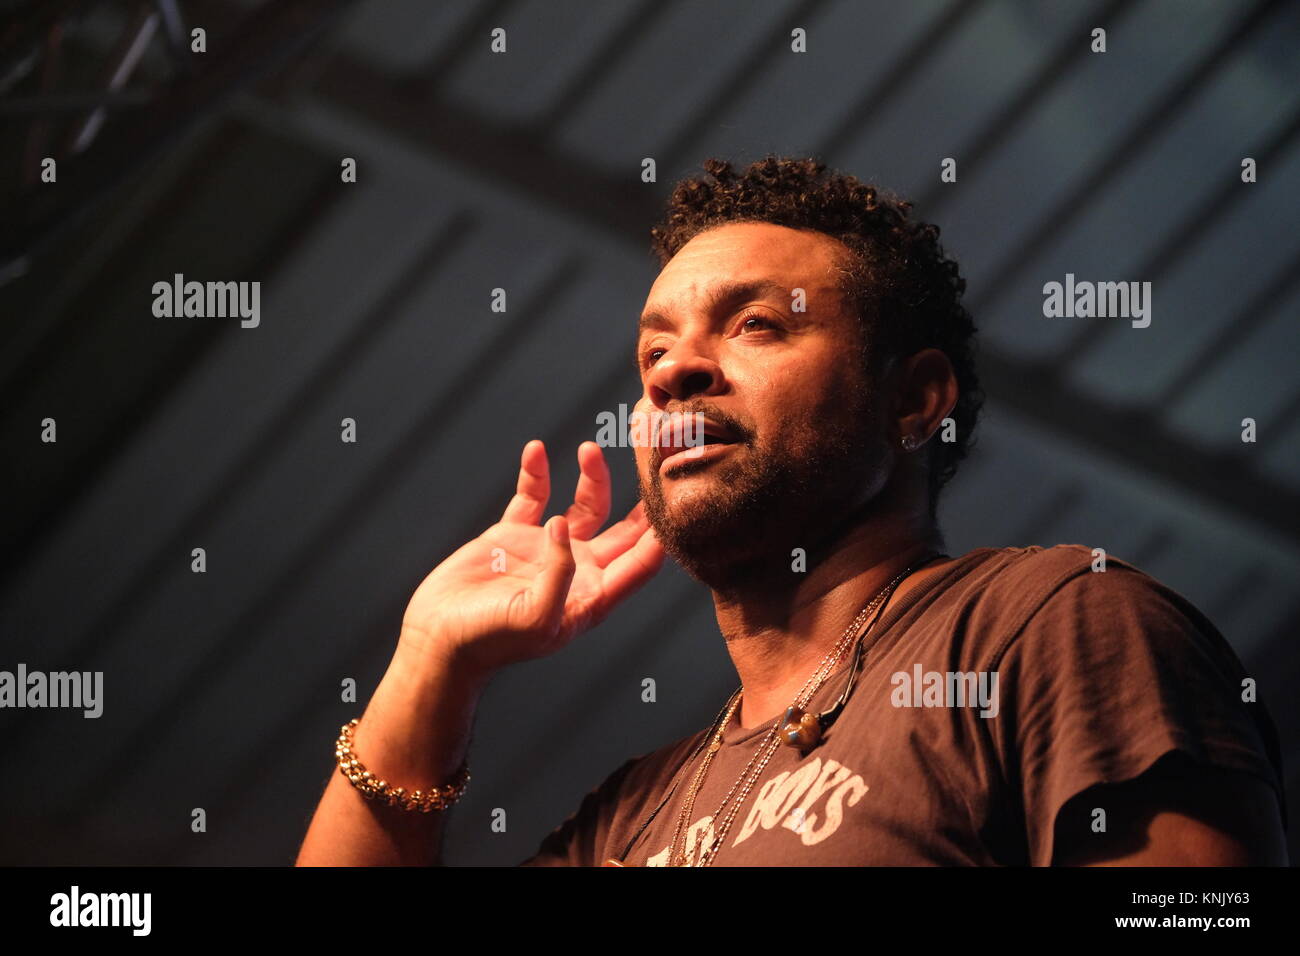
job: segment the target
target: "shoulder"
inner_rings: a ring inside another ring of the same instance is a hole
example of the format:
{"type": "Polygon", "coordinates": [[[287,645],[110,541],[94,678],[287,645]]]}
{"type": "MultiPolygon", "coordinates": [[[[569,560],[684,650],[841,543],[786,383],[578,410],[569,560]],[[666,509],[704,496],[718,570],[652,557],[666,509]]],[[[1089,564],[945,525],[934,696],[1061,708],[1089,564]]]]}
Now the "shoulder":
{"type": "Polygon", "coordinates": [[[972,563],[967,577],[978,587],[981,594],[1004,604],[1014,600],[1022,602],[1026,598],[1045,599],[1067,582],[1085,575],[1104,574],[1112,569],[1136,575],[1156,583],[1132,565],[1102,548],[1081,544],[1058,544],[1050,547],[1034,546],[975,549],[966,556],[972,563]]]}
{"type": "Polygon", "coordinates": [[[1082,544],[1060,544],[1055,546],[984,549],[970,553],[975,562],[959,584],[971,594],[972,613],[985,633],[997,636],[989,648],[988,666],[993,667],[1018,643],[1047,641],[1064,644],[1082,638],[1092,645],[1143,639],[1154,644],[1197,647],[1226,666],[1238,662],[1218,630],[1190,600],[1162,582],[1101,547],[1082,544]]]}
{"type": "Polygon", "coordinates": [[[659,780],[672,773],[678,753],[685,757],[692,740],[699,740],[699,733],[652,751],[628,758],[585,794],[576,809],[544,838],[536,853],[520,864],[524,866],[553,866],[594,865],[607,858],[625,838],[632,823],[643,811],[647,802],[660,792],[659,780]]]}
{"type": "MultiPolygon", "coordinates": [[[[1209,789],[1211,773],[1244,773],[1273,788],[1285,821],[1281,760],[1276,728],[1236,652],[1210,620],[1187,597],[1126,561],[1091,546],[1071,544],[1045,548],[993,549],[974,570],[976,603],[966,610],[972,627],[981,632],[984,669],[999,675],[1000,714],[990,729],[1009,777],[1018,781],[1028,816],[1035,862],[1046,863],[1051,856],[1051,821],[1065,802],[1093,787],[1158,777],[1150,769],[1172,752],[1191,762],[1186,777],[1209,789]]],[[[1143,805],[1162,799],[1144,785],[1132,791],[1143,805]]],[[[1070,824],[1080,833],[1090,832],[1082,818],[1070,824]]]]}
{"type": "Polygon", "coordinates": [[[1034,546],[973,549],[958,560],[950,587],[988,604],[1004,608],[1043,600],[1069,580],[1113,567],[1141,574],[1132,565],[1106,553],[1104,549],[1080,544],[1059,544],[1050,547],[1034,546]]]}
{"type": "Polygon", "coordinates": [[[707,734],[708,727],[677,739],[654,750],[632,757],[619,769],[624,771],[623,786],[634,793],[656,792],[655,788],[666,778],[671,776],[686,760],[707,734]]]}
{"type": "Polygon", "coordinates": [[[619,765],[588,793],[587,798],[592,810],[600,810],[604,816],[612,817],[639,812],[639,804],[647,799],[648,795],[660,792],[663,780],[672,776],[703,738],[706,730],[701,730],[650,751],[634,754],[619,765]]]}

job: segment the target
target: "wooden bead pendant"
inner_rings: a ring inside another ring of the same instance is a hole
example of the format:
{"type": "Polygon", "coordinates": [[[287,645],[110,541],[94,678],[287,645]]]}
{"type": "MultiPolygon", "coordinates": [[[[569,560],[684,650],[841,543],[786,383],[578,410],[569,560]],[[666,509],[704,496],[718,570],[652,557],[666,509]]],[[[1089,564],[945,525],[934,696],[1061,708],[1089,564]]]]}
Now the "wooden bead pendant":
{"type": "Polygon", "coordinates": [[[816,715],[807,712],[792,704],[785,714],[781,735],[782,742],[803,752],[818,744],[822,735],[822,729],[816,715]]]}

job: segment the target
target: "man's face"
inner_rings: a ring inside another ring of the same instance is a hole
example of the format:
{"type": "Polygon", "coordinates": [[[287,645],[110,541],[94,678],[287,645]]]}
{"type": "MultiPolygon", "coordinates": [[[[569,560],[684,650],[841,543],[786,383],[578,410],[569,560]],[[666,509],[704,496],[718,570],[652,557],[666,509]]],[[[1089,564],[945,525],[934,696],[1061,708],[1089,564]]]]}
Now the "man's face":
{"type": "Polygon", "coordinates": [[[762,223],[716,226],[692,239],[668,262],[652,286],[643,313],[637,354],[644,390],[635,410],[642,413],[704,413],[708,446],[674,454],[672,447],[636,447],[636,459],[648,518],[666,550],[700,581],[725,588],[758,566],[790,566],[792,548],[802,547],[811,559],[820,544],[881,490],[886,476],[885,419],[862,367],[860,320],[848,312],[837,282],[846,247],[825,234],[762,223]],[[804,311],[795,310],[801,289],[804,311]]]}

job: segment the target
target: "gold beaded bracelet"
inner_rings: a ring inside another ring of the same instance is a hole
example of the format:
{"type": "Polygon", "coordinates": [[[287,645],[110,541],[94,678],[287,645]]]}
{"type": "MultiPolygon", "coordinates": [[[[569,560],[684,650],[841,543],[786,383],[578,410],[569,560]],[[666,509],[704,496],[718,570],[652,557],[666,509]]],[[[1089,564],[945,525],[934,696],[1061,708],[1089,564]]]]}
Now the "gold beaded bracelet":
{"type": "Polygon", "coordinates": [[[399,806],[405,810],[427,812],[447,809],[463,796],[470,777],[466,759],[455,774],[451,782],[443,787],[407,792],[404,787],[390,788],[387,782],[376,777],[361,764],[352,751],[353,733],[360,720],[355,718],[343,725],[336,743],[336,756],[340,772],[368,799],[378,799],[390,806],[399,806]]]}

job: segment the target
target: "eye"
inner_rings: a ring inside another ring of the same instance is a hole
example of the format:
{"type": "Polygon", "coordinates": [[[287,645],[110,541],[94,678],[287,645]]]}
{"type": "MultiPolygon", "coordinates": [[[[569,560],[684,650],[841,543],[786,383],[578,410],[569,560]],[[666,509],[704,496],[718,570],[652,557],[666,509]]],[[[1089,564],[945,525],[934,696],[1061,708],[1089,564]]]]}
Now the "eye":
{"type": "Polygon", "coordinates": [[[777,327],[775,322],[764,315],[760,313],[749,313],[741,317],[740,322],[740,328],[741,332],[748,332],[761,331],[765,329],[773,329],[777,327]]]}
{"type": "Polygon", "coordinates": [[[642,362],[647,366],[652,366],[665,354],[667,350],[662,348],[653,348],[646,351],[642,362]]]}

